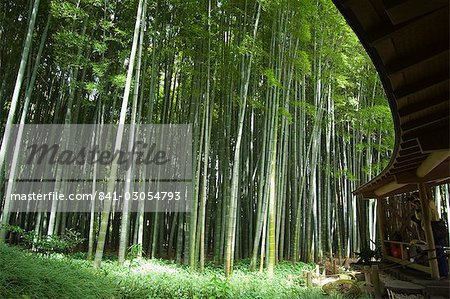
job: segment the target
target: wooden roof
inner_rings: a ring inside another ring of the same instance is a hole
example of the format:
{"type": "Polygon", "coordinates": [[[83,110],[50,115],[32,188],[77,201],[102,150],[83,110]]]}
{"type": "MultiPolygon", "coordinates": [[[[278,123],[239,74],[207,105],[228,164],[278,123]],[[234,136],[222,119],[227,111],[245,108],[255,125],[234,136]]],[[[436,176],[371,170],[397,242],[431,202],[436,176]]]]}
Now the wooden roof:
{"type": "Polygon", "coordinates": [[[440,184],[449,181],[450,176],[449,87],[449,0],[332,0],[359,38],[372,60],[379,74],[387,95],[394,122],[396,143],[389,165],[378,176],[359,188],[354,192],[368,198],[377,198],[417,190],[417,185],[420,181],[430,185],[440,184]]]}

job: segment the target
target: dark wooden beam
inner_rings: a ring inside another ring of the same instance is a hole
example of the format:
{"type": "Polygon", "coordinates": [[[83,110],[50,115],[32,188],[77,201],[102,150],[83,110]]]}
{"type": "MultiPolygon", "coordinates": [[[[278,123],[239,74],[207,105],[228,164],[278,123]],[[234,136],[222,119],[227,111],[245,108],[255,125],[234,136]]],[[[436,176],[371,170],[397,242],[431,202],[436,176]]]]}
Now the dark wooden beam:
{"type": "Polygon", "coordinates": [[[405,186],[403,185],[405,184],[398,184],[392,176],[390,180],[385,180],[387,181],[382,183],[384,184],[380,184],[376,187],[378,188],[374,190],[374,192],[377,196],[378,197],[382,197],[389,193],[394,192],[399,189],[405,186]]]}
{"type": "Polygon", "coordinates": [[[447,176],[448,178],[449,171],[448,167],[448,163],[450,155],[450,150],[441,150],[430,153],[427,157],[417,169],[416,174],[419,177],[424,178],[434,174],[441,178],[447,176]],[[441,165],[446,165],[443,170],[441,165]]]}
{"type": "Polygon", "coordinates": [[[440,150],[450,149],[450,141],[449,128],[443,128],[432,131],[427,132],[429,133],[423,132],[418,138],[422,152],[427,153],[435,151],[440,150]]]}
{"type": "Polygon", "coordinates": [[[385,6],[386,10],[389,10],[396,7],[404,4],[410,1],[410,0],[384,0],[382,1],[385,6]]]}
{"type": "Polygon", "coordinates": [[[421,65],[422,64],[428,62],[445,55],[448,56],[449,52],[448,43],[442,41],[442,45],[437,47],[432,47],[426,50],[420,52],[414,56],[409,57],[405,57],[396,59],[393,63],[386,65],[386,71],[389,77],[398,73],[403,72],[421,65]]]}
{"type": "Polygon", "coordinates": [[[416,154],[421,153],[421,149],[419,145],[415,146],[417,147],[409,148],[404,150],[400,150],[399,152],[399,156],[409,155],[412,154],[416,154]]]}
{"type": "Polygon", "coordinates": [[[437,180],[436,180],[432,182],[427,183],[427,185],[429,185],[431,187],[444,184],[449,184],[450,182],[450,176],[449,178],[445,178],[437,180]]]}
{"type": "Polygon", "coordinates": [[[450,103],[448,94],[444,95],[430,99],[425,100],[412,104],[406,106],[398,110],[399,116],[402,117],[416,113],[423,110],[430,109],[434,108],[441,105],[445,106],[446,107],[441,107],[445,110],[447,107],[447,112],[450,103]]]}
{"type": "Polygon", "coordinates": [[[440,182],[444,182],[449,180],[450,178],[450,167],[448,159],[446,162],[442,163],[439,167],[434,170],[428,175],[425,178],[427,183],[440,182]]]}
{"type": "Polygon", "coordinates": [[[414,172],[406,171],[407,172],[398,173],[394,175],[394,176],[396,180],[399,184],[415,184],[419,182],[423,182],[424,183],[433,185],[437,182],[441,182],[447,180],[444,178],[442,173],[433,173],[424,178],[419,178],[414,172]]]}
{"type": "Polygon", "coordinates": [[[341,0],[341,2],[344,6],[348,6],[353,4],[359,0],[341,0]]]}
{"type": "Polygon", "coordinates": [[[412,139],[410,140],[406,140],[400,144],[400,146],[401,150],[414,148],[419,146],[418,141],[416,139],[412,139]]]}
{"type": "Polygon", "coordinates": [[[398,173],[410,171],[416,172],[415,171],[420,164],[420,162],[414,164],[410,164],[402,167],[395,167],[390,169],[389,172],[392,175],[394,175],[398,173]]]}
{"type": "Polygon", "coordinates": [[[404,98],[412,96],[417,94],[432,87],[443,84],[449,85],[449,81],[448,68],[446,73],[438,74],[425,80],[422,80],[419,82],[412,83],[396,90],[394,93],[398,101],[404,98]]]}
{"type": "Polygon", "coordinates": [[[448,162],[444,162],[439,168],[432,172],[430,174],[423,178],[418,177],[415,172],[408,171],[400,173],[394,175],[396,181],[400,184],[414,184],[420,182],[425,183],[429,185],[434,185],[438,183],[442,183],[448,181],[450,174],[450,170],[448,162]]]}
{"type": "Polygon", "coordinates": [[[449,120],[448,118],[436,123],[431,124],[428,126],[415,129],[402,134],[402,139],[406,140],[413,139],[418,139],[421,149],[423,149],[419,138],[426,136],[430,136],[436,139],[439,144],[444,136],[441,135],[449,135],[449,120]]]}
{"type": "Polygon", "coordinates": [[[416,24],[420,21],[436,18],[434,17],[442,13],[440,9],[436,9],[406,22],[402,23],[398,25],[380,26],[378,30],[371,32],[367,33],[368,38],[368,42],[371,46],[375,46],[379,43],[395,35],[400,34],[406,30],[407,30],[414,26],[420,26],[420,24],[416,24]]]}
{"type": "Polygon", "coordinates": [[[427,156],[424,154],[420,153],[420,149],[418,152],[416,152],[406,155],[400,156],[396,158],[396,161],[400,162],[409,161],[413,160],[418,157],[422,157],[424,158],[427,156]]]}
{"type": "Polygon", "coordinates": [[[398,194],[402,194],[416,191],[417,189],[416,184],[406,184],[405,186],[394,191],[386,194],[385,196],[388,197],[393,196],[398,194]]]}
{"type": "Polygon", "coordinates": [[[373,190],[367,190],[369,191],[365,191],[361,192],[361,194],[363,197],[364,198],[368,199],[372,198],[376,198],[377,197],[374,192],[373,190]]]}
{"type": "Polygon", "coordinates": [[[423,127],[429,126],[435,123],[444,122],[445,122],[445,120],[449,118],[449,111],[444,109],[442,110],[436,111],[435,113],[427,115],[402,124],[401,125],[403,132],[405,132],[423,127]]]}
{"type": "Polygon", "coordinates": [[[387,13],[391,18],[393,24],[398,24],[409,20],[415,18],[428,12],[448,5],[448,0],[405,0],[407,1],[402,0],[398,1],[389,1],[385,4],[385,8],[387,13]]]}
{"type": "Polygon", "coordinates": [[[417,147],[405,149],[406,150],[400,150],[398,153],[398,157],[404,156],[406,155],[417,154],[421,153],[421,149],[419,145],[417,145],[417,147]]]}
{"type": "Polygon", "coordinates": [[[398,161],[398,159],[396,159],[396,161],[393,165],[394,169],[396,169],[404,167],[408,167],[408,166],[420,164],[426,157],[426,155],[424,158],[424,155],[419,155],[421,156],[416,156],[408,160],[404,161],[398,161]]]}
{"type": "Polygon", "coordinates": [[[420,4],[420,2],[425,3],[423,4],[432,7],[440,7],[444,6],[449,3],[448,2],[447,0],[429,0],[425,1],[421,0],[388,0],[390,1],[383,0],[383,4],[385,5],[386,10],[390,10],[395,9],[401,7],[405,5],[410,5],[408,6],[420,4]]]}
{"type": "Polygon", "coordinates": [[[420,178],[417,177],[414,171],[404,171],[406,172],[401,172],[397,173],[394,175],[395,179],[398,183],[407,184],[411,184],[416,183],[420,181],[420,178]]]}

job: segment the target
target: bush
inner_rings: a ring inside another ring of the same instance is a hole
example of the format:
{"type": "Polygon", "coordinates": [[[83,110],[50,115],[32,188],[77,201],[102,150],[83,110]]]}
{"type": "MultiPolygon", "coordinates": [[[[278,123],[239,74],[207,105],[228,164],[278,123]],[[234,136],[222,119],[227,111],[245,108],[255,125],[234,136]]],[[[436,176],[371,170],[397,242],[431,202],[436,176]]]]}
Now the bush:
{"type": "Polygon", "coordinates": [[[67,254],[72,252],[75,247],[83,243],[85,239],[81,238],[81,234],[71,229],[66,229],[63,236],[52,235],[52,236],[43,235],[45,236],[38,236],[35,231],[29,231],[27,232],[22,228],[18,226],[8,225],[1,226],[6,230],[19,236],[20,242],[28,249],[32,249],[37,252],[46,254],[55,253],[60,253],[67,254]]]}
{"type": "Polygon", "coordinates": [[[23,236],[23,241],[27,249],[32,249],[40,253],[48,254],[53,253],[58,253],[67,254],[72,252],[75,247],[84,242],[84,239],[80,237],[81,234],[70,229],[66,229],[64,235],[60,237],[56,235],[48,236],[37,236],[35,231],[26,232],[23,236]]]}

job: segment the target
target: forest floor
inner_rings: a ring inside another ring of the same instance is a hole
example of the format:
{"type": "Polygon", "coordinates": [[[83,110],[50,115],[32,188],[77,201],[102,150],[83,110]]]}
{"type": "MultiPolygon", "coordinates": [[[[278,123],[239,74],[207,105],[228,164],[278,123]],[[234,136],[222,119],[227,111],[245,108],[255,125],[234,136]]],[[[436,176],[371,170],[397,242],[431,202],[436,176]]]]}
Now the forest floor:
{"type": "Polygon", "coordinates": [[[69,256],[54,254],[45,256],[25,251],[20,248],[0,245],[0,298],[155,298],[308,298],[321,298],[325,296],[319,287],[309,288],[305,287],[303,279],[297,278],[301,276],[303,269],[313,269],[312,265],[300,263],[282,262],[278,264],[273,279],[268,279],[266,273],[252,272],[248,270],[248,261],[242,261],[235,264],[233,275],[227,279],[223,276],[223,268],[208,264],[204,273],[192,272],[185,266],[179,266],[170,261],[160,260],[133,260],[120,268],[115,260],[104,261],[100,269],[94,269],[91,263],[85,260],[85,254],[76,254],[69,256]]]}

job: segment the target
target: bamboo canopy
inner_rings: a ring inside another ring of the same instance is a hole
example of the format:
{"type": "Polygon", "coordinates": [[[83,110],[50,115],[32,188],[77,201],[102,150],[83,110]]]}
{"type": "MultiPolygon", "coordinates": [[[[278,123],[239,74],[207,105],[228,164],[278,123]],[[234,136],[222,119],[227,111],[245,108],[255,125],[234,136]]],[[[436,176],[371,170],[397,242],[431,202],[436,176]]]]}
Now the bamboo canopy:
{"type": "Polygon", "coordinates": [[[378,72],[384,87],[393,117],[395,130],[395,147],[389,164],[379,175],[354,192],[366,198],[379,198],[417,190],[419,183],[431,186],[448,182],[450,177],[449,106],[449,0],[332,0],[359,38],[372,60],[378,72]]]}

